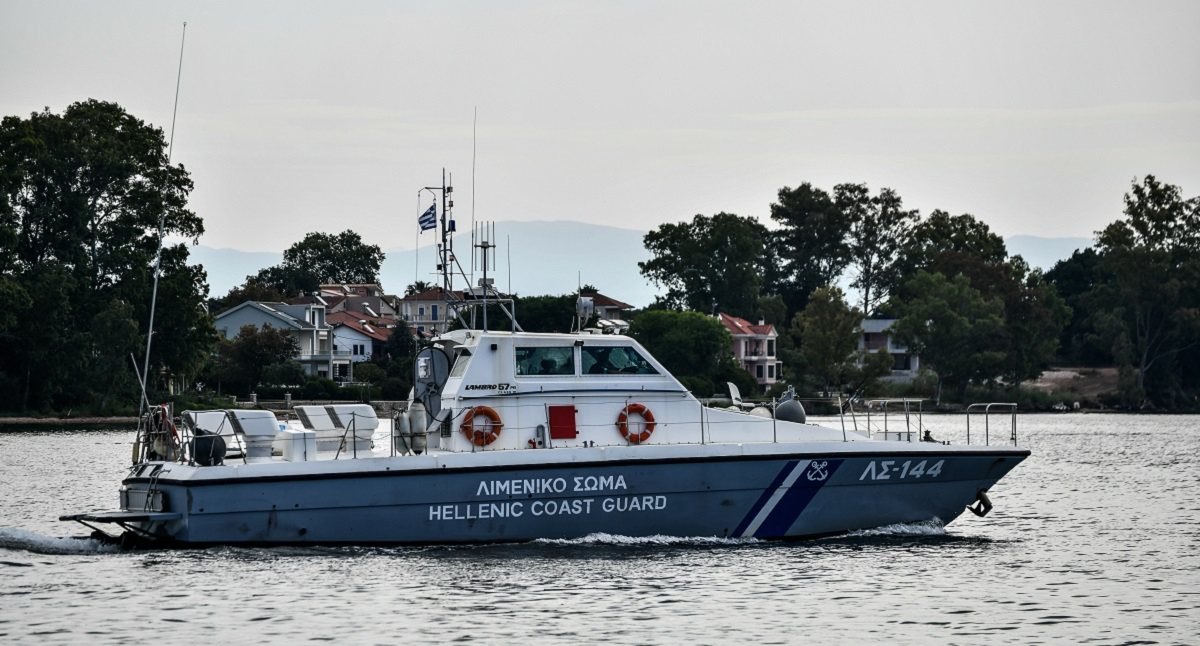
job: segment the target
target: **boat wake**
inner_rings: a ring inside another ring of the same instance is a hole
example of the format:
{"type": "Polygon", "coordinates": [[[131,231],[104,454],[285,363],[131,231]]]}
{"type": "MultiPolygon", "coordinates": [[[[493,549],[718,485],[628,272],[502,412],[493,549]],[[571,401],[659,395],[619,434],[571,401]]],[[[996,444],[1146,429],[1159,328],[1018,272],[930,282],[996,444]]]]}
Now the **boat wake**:
{"type": "Polygon", "coordinates": [[[758,543],[758,538],[686,537],[657,535],[637,537],[605,533],[594,533],[582,537],[570,539],[538,539],[531,542],[537,544],[568,545],[694,545],[740,545],[758,543]]]}
{"type": "Polygon", "coordinates": [[[944,523],[938,518],[933,518],[929,520],[912,523],[898,523],[870,529],[860,530],[854,530],[845,535],[851,537],[907,536],[947,536],[944,523]]]}
{"type": "Polygon", "coordinates": [[[120,547],[91,538],[53,537],[30,531],[12,528],[0,528],[0,550],[24,551],[39,554],[70,554],[115,553],[120,551],[120,547]]]}

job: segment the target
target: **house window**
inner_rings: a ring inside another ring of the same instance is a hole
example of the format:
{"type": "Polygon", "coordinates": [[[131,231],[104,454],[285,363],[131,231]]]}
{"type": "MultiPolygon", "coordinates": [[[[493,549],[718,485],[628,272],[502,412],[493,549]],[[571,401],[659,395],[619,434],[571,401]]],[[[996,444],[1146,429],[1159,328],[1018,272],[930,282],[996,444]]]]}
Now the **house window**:
{"type": "Polygon", "coordinates": [[[767,357],[774,357],[776,348],[775,347],[775,340],[769,339],[767,342],[767,357]]]}
{"type": "Polygon", "coordinates": [[[756,366],[756,378],[760,379],[764,379],[764,365],[760,364],[756,366]]]}
{"type": "Polygon", "coordinates": [[[775,364],[768,364],[767,369],[767,375],[768,379],[775,379],[775,364]]]}
{"type": "Polygon", "coordinates": [[[431,308],[432,313],[432,317],[431,318],[435,321],[439,320],[438,319],[438,306],[436,305],[432,305],[431,308]]]}
{"type": "Polygon", "coordinates": [[[353,354],[357,355],[361,355],[365,354],[365,344],[353,344],[353,354]]]}
{"type": "Polygon", "coordinates": [[[418,316],[422,318],[424,318],[425,314],[425,307],[421,305],[418,309],[418,316]]]}

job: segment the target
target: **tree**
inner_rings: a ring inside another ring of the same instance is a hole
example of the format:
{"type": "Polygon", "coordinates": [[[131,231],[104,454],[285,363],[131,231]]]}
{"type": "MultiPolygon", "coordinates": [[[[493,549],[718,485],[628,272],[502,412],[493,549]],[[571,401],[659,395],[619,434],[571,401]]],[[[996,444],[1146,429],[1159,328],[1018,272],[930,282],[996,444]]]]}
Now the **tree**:
{"type": "Polygon", "coordinates": [[[779,262],[766,265],[772,270],[768,280],[768,291],[780,294],[787,304],[789,315],[803,309],[811,293],[819,288],[832,285],[843,272],[850,260],[850,248],[846,237],[852,226],[852,216],[838,207],[828,193],[806,182],[794,189],[784,187],[778,191],[778,202],[771,204],[771,217],[780,227],[771,237],[772,252],[779,262]]]}
{"type": "Polygon", "coordinates": [[[797,341],[800,353],[809,375],[819,383],[824,393],[844,385],[849,368],[853,366],[858,340],[861,336],[862,313],[848,305],[841,290],[836,287],[818,288],[811,294],[806,308],[796,316],[792,323],[791,334],[797,341]]]}
{"type": "Polygon", "coordinates": [[[736,368],[732,358],[732,337],[720,322],[697,312],[681,312],[666,310],[655,310],[641,313],[630,323],[629,335],[638,341],[678,379],[695,378],[692,382],[703,395],[713,391],[714,382],[729,374],[728,369],[731,364],[736,368]]]}
{"type": "Polygon", "coordinates": [[[762,282],[762,267],[766,264],[764,253],[768,230],[755,220],[723,212],[711,217],[696,215],[690,223],[665,224],[644,236],[644,245],[652,256],[650,260],[638,263],[642,275],[658,286],[666,287],[667,293],[661,298],[669,307],[711,314],[721,311],[739,316],[750,316],[754,311],[762,282]]]}
{"type": "MultiPolygon", "coordinates": [[[[292,335],[275,329],[266,323],[261,330],[251,323],[242,327],[235,338],[228,340],[223,339],[218,343],[216,371],[207,377],[222,384],[226,389],[240,395],[248,394],[261,383],[268,367],[292,361],[299,352],[299,345],[292,335]]],[[[272,374],[277,374],[277,370],[272,370],[272,374]]]]}
{"type": "Polygon", "coordinates": [[[416,355],[423,344],[413,337],[413,331],[405,321],[401,320],[391,332],[384,344],[384,355],[386,362],[387,379],[384,383],[384,397],[397,399],[405,397],[412,386],[414,378],[413,369],[416,355]]]}
{"type": "Polygon", "coordinates": [[[874,353],[858,348],[858,341],[862,336],[862,312],[848,304],[842,291],[838,287],[818,288],[810,297],[807,307],[794,318],[790,332],[799,345],[799,357],[806,369],[806,375],[818,384],[820,392],[829,392],[849,387],[852,392],[859,392],[875,383],[880,377],[890,373],[894,361],[886,349],[874,353]]]}
{"type": "Polygon", "coordinates": [[[408,285],[405,290],[404,295],[405,297],[412,296],[434,289],[435,286],[430,282],[418,280],[408,285]]]}
{"type": "Polygon", "coordinates": [[[1009,264],[1012,288],[1000,295],[1004,306],[1005,360],[1003,377],[1014,386],[1019,387],[1021,382],[1039,377],[1056,355],[1060,346],[1060,335],[1071,319],[1071,311],[1054,287],[1045,281],[1040,271],[1030,269],[1020,256],[1016,256],[1009,264]]]}
{"type": "Polygon", "coordinates": [[[280,302],[284,301],[284,296],[275,286],[259,282],[249,276],[243,285],[231,288],[226,295],[218,299],[210,300],[209,309],[214,316],[248,301],[271,302],[280,302]]]}
{"type": "MultiPolygon", "coordinates": [[[[113,370],[133,372],[128,358],[113,366],[108,351],[88,352],[106,342],[92,335],[126,329],[125,320],[136,321],[143,341],[146,336],[160,217],[165,235],[196,239],[204,232],[201,220],[185,206],[193,184],[183,167],[168,165],[163,132],[133,117],[116,104],[93,100],[71,104],[60,116],[46,110],[24,119],[6,116],[0,123],[0,288],[1,304],[39,313],[7,322],[0,339],[0,408],[64,409],[109,402],[115,395],[131,406],[130,395],[118,386],[129,374],[98,382],[85,377],[113,370]],[[133,312],[110,310],[116,300],[127,304],[133,312]],[[106,325],[94,329],[92,320],[103,313],[106,325]]],[[[167,245],[163,249],[160,308],[190,313],[198,310],[207,292],[204,273],[186,265],[186,245],[167,245]]],[[[154,374],[187,372],[193,368],[186,353],[170,351],[170,342],[156,336],[151,362],[154,374]]],[[[206,354],[203,335],[191,339],[196,354],[206,354]]]]}
{"type": "MultiPolygon", "coordinates": [[[[984,282],[993,282],[1009,273],[1000,267],[1007,259],[1007,251],[1002,237],[992,233],[987,225],[970,214],[952,216],[943,210],[935,210],[928,218],[914,225],[905,245],[899,250],[899,257],[890,276],[894,282],[891,286],[892,290],[900,289],[921,270],[931,273],[941,273],[945,276],[966,275],[976,289],[985,290],[984,282]]],[[[904,293],[903,298],[912,296],[904,293]]]]}
{"type": "Polygon", "coordinates": [[[349,229],[337,235],[315,232],[307,234],[304,239],[294,244],[284,252],[283,262],[279,265],[261,270],[256,276],[247,277],[247,282],[253,281],[274,287],[284,295],[315,292],[323,284],[364,284],[377,283],[379,271],[386,256],[377,245],[368,245],[363,243],[360,235],[349,229]]]}
{"type": "Polygon", "coordinates": [[[1147,175],[1140,185],[1135,182],[1125,197],[1125,219],[1114,222],[1098,233],[1097,246],[1101,256],[1100,267],[1112,278],[1092,290],[1096,300],[1122,320],[1128,340],[1123,352],[1135,363],[1137,391],[1148,392],[1157,379],[1161,379],[1151,399],[1169,404],[1170,393],[1181,393],[1183,385],[1178,376],[1182,367],[1176,362],[1181,354],[1200,347],[1200,198],[1184,199],[1178,186],[1160,183],[1153,175],[1147,175]]]}
{"type": "Polygon", "coordinates": [[[903,210],[901,197],[893,189],[883,188],[876,197],[871,197],[865,184],[841,184],[835,187],[834,200],[836,207],[849,217],[851,224],[848,239],[849,265],[855,270],[855,277],[851,285],[861,291],[862,313],[871,314],[876,306],[887,299],[889,286],[895,283],[895,265],[901,249],[907,245],[912,228],[919,218],[919,212],[915,210],[903,210]]]}
{"type": "Polygon", "coordinates": [[[517,297],[515,306],[518,319],[524,331],[531,332],[558,332],[563,333],[571,331],[572,325],[576,312],[576,297],[571,295],[550,296],[517,297]]]}
{"type": "Polygon", "coordinates": [[[310,380],[302,365],[297,361],[289,359],[266,365],[261,374],[261,379],[263,384],[278,386],[302,386],[310,380]]]}
{"type": "Polygon", "coordinates": [[[1072,312],[1071,319],[1060,335],[1060,352],[1065,359],[1074,363],[1093,366],[1110,364],[1113,360],[1112,345],[1113,336],[1109,334],[1097,335],[1094,314],[1102,310],[1095,304],[1094,289],[1109,279],[1100,270],[1100,256],[1094,248],[1090,247],[1082,250],[1076,250],[1071,257],[1060,261],[1044,276],[1047,283],[1053,285],[1072,312]]]}
{"type": "Polygon", "coordinates": [[[898,304],[900,317],[893,326],[892,331],[897,343],[904,345],[937,373],[937,400],[940,405],[942,384],[954,387],[960,400],[965,395],[966,387],[972,380],[983,381],[997,378],[1002,372],[1005,355],[1002,336],[1003,324],[1003,305],[999,300],[986,301],[965,276],[959,275],[950,280],[941,274],[931,274],[920,269],[905,287],[914,297],[898,304]]]}
{"type": "Polygon", "coordinates": [[[372,362],[360,362],[355,364],[353,372],[356,381],[369,383],[373,385],[379,385],[386,379],[387,375],[385,369],[372,362]]]}

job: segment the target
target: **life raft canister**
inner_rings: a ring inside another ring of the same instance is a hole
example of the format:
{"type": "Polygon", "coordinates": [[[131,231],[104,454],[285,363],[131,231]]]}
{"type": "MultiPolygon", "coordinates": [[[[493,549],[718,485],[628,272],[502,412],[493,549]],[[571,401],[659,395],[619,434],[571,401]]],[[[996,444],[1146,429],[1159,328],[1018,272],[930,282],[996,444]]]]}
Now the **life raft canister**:
{"type": "Polygon", "coordinates": [[[617,420],[617,427],[624,438],[631,443],[636,444],[644,442],[649,439],[655,428],[655,418],[651,411],[644,405],[634,403],[624,407],[617,420]],[[639,433],[630,433],[628,426],[628,418],[630,414],[640,415],[644,420],[643,430],[639,433]]]}
{"type": "Polygon", "coordinates": [[[499,437],[502,427],[501,418],[495,410],[486,406],[477,406],[472,408],[465,414],[461,429],[464,434],[477,446],[486,446],[491,444],[499,437]],[[474,428],[477,415],[487,419],[482,420],[482,430],[474,428]]]}

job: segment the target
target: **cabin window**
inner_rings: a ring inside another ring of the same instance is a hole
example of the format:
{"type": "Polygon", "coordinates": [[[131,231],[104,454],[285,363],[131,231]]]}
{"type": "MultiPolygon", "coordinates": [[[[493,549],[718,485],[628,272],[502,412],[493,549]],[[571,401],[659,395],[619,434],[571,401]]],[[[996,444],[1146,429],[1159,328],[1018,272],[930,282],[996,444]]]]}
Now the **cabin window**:
{"type": "Polygon", "coordinates": [[[515,348],[516,368],[516,375],[523,376],[575,375],[574,347],[519,347],[515,348]]]}
{"type": "Polygon", "coordinates": [[[581,361],[584,374],[658,374],[657,370],[641,355],[634,348],[626,346],[586,346],[582,348],[581,361]]]}
{"type": "Polygon", "coordinates": [[[469,350],[463,350],[458,356],[449,375],[451,377],[461,377],[464,375],[472,355],[469,350]]]}

